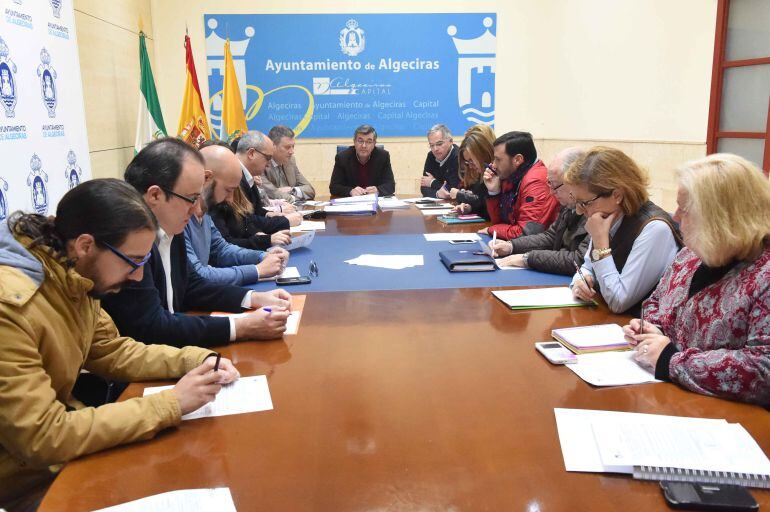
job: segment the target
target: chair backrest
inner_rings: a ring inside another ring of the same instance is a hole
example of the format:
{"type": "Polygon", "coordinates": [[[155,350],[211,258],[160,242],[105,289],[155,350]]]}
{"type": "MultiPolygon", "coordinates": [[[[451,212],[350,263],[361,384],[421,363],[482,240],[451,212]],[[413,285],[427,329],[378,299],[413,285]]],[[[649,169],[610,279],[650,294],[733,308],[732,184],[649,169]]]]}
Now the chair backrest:
{"type": "MultiPolygon", "coordinates": [[[[351,147],[350,145],[337,145],[337,153],[339,153],[351,147]]],[[[384,145],[382,144],[377,144],[376,147],[380,149],[384,149],[384,145]]]]}

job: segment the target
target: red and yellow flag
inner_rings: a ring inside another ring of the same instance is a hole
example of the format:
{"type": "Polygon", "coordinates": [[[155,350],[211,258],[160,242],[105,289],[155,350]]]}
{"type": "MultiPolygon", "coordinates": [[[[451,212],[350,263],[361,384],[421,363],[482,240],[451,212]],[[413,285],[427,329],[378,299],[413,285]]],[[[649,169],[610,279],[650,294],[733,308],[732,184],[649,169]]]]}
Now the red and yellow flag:
{"type": "Polygon", "coordinates": [[[211,138],[211,133],[204,109],[190,42],[189,36],[185,35],[186,65],[186,82],[178,129],[178,137],[188,143],[197,147],[205,141],[211,138]]]}

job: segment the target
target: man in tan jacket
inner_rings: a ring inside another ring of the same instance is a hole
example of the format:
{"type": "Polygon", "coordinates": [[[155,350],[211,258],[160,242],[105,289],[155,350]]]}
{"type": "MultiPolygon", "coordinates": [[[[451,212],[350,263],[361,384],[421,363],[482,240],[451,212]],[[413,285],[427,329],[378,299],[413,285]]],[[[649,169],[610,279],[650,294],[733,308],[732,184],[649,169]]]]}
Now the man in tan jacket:
{"type": "Polygon", "coordinates": [[[273,199],[281,199],[292,204],[296,201],[311,200],[315,198],[315,191],[313,187],[298,169],[294,156],[295,140],[295,134],[288,126],[276,125],[269,131],[268,136],[273,143],[274,149],[272,157],[265,170],[262,186],[268,198],[273,199]]]}
{"type": "Polygon", "coordinates": [[[157,228],[155,217],[132,186],[116,179],[90,180],[67,192],[58,204],[56,220],[33,214],[13,214],[8,222],[0,222],[0,507],[10,511],[34,509],[62,463],[80,456],[125,443],[152,438],[159,430],[179,424],[182,416],[212,401],[222,385],[233,381],[240,376],[229,360],[222,359],[216,373],[211,351],[196,347],[174,348],[163,345],[149,346],[119,335],[110,317],[101,308],[98,296],[119,290],[129,280],[140,280],[157,228]],[[128,381],[182,377],[172,389],[157,394],[87,409],[70,394],[81,369],[109,378],[128,381]]]}

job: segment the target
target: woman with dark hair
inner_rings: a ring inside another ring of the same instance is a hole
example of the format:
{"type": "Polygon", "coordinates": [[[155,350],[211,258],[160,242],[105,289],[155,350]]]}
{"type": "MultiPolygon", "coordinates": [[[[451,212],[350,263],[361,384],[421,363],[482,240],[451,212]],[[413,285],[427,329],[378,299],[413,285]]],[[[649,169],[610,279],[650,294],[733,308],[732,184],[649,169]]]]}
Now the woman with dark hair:
{"type": "Polygon", "coordinates": [[[54,466],[83,455],[125,443],[149,438],[162,429],[180,423],[182,415],[194,411],[214,399],[221,385],[236,380],[240,375],[228,360],[222,359],[216,373],[211,351],[195,347],[175,348],[160,345],[148,346],[120,335],[109,316],[102,310],[98,297],[118,290],[127,282],[141,280],[157,228],[155,217],[133,187],[116,179],[90,180],[68,191],[58,204],[56,218],[18,212],[0,226],[0,382],[0,508],[32,510],[55,475],[54,466]],[[158,394],[96,408],[87,408],[72,396],[72,390],[81,368],[100,376],[127,381],[181,378],[173,389],[158,394]]]}

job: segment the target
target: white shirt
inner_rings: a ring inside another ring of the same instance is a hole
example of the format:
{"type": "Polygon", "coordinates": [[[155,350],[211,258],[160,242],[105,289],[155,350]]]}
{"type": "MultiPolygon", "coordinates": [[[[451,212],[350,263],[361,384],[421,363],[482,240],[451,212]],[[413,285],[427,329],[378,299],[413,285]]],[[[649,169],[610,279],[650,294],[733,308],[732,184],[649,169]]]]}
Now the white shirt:
{"type": "Polygon", "coordinates": [[[254,185],[254,179],[253,177],[242,162],[241,161],[242,172],[244,176],[248,183],[249,187],[253,187],[254,185]]]}
{"type": "Polygon", "coordinates": [[[159,228],[157,234],[157,243],[166,281],[166,288],[167,308],[170,313],[174,314],[173,301],[173,290],[171,276],[171,256],[170,252],[171,248],[171,244],[173,237],[168,235],[162,228],[159,228]]]}

